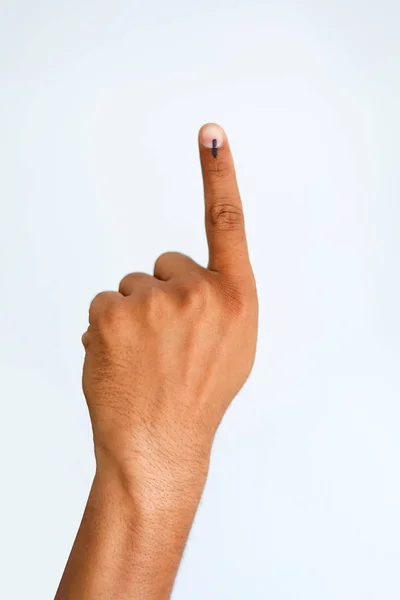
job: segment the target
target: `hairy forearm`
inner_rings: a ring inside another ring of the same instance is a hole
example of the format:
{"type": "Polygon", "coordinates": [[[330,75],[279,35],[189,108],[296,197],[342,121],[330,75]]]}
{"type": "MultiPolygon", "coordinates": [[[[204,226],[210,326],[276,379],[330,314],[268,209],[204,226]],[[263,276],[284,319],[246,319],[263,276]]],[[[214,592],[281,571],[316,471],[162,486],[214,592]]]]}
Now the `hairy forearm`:
{"type": "Polygon", "coordinates": [[[169,598],[186,540],[205,484],[205,472],[196,476],[196,486],[189,485],[186,491],[179,483],[173,491],[170,486],[165,496],[156,490],[141,488],[139,483],[136,491],[132,486],[132,481],[114,469],[109,467],[97,470],[79,531],[56,596],[56,600],[164,600],[169,598]]]}

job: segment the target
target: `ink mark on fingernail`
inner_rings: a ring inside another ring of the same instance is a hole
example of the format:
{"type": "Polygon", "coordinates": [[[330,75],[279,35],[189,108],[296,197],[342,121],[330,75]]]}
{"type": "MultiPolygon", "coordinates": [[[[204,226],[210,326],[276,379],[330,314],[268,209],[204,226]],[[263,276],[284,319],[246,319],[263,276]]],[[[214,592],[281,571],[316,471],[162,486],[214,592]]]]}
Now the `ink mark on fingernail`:
{"type": "Polygon", "coordinates": [[[217,141],[217,139],[213,139],[212,142],[212,154],[214,158],[217,158],[218,154],[217,141]]]}

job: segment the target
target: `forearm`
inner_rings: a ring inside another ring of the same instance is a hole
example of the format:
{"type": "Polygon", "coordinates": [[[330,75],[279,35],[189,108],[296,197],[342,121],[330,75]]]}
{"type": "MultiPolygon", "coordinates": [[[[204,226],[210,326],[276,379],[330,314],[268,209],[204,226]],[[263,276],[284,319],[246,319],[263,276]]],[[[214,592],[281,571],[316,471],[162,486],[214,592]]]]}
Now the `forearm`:
{"type": "Polygon", "coordinates": [[[112,468],[97,470],[79,531],[56,596],[56,600],[158,600],[164,600],[169,598],[178,567],[199,501],[205,481],[205,473],[196,476],[196,486],[190,485],[187,494],[180,484],[173,492],[170,487],[166,495],[139,485],[137,490],[131,488],[131,482],[112,468]]]}

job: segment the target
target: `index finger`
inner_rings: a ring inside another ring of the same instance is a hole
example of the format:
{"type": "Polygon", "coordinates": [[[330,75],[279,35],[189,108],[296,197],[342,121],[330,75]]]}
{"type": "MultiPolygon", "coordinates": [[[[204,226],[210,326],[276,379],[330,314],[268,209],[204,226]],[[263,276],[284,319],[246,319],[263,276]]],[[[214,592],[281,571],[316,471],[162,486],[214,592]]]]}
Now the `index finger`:
{"type": "Polygon", "coordinates": [[[237,276],[243,278],[250,270],[250,265],[245,231],[243,210],[236,178],[235,169],[228,141],[224,130],[216,124],[209,123],[201,128],[199,134],[199,147],[204,189],[205,205],[205,219],[207,238],[209,250],[209,269],[231,276],[237,276]]]}

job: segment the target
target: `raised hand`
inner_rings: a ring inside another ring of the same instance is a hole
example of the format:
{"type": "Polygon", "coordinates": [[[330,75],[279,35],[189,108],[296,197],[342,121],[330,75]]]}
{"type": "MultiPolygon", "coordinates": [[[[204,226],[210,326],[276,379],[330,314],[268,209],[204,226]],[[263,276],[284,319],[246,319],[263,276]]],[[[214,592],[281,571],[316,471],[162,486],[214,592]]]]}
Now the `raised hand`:
{"type": "MultiPolygon", "coordinates": [[[[61,595],[57,597],[90,600],[94,598],[168,598],[185,541],[205,482],[214,435],[228,406],[249,375],[255,356],[258,310],[256,288],[247,248],[242,205],[236,180],[234,165],[227,138],[220,127],[209,123],[200,130],[199,143],[205,198],[205,221],[209,252],[208,268],[202,267],[184,254],[168,253],[157,258],[153,274],[133,273],[123,278],[118,291],[101,293],[91,303],[89,318],[90,325],[83,337],[86,354],[83,376],[83,386],[92,421],[97,471],[87,513],[97,514],[93,506],[103,507],[104,519],[119,523],[126,518],[133,522],[133,542],[121,533],[131,569],[124,577],[126,594],[120,593],[111,571],[104,594],[93,578],[99,563],[108,572],[104,547],[99,539],[91,550],[94,564],[86,574],[86,582],[76,583],[72,595],[61,595]],[[121,505],[121,517],[113,517],[103,504],[105,497],[108,506],[121,505]]],[[[70,563],[80,552],[79,535],[84,539],[93,534],[84,519],[70,563]]],[[[111,553],[113,562],[125,562],[121,548],[111,553]]],[[[120,548],[114,533],[112,545],[120,548]]],[[[113,573],[121,567],[116,564],[113,573]]]]}

